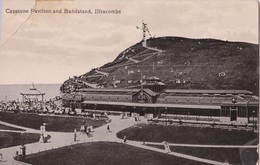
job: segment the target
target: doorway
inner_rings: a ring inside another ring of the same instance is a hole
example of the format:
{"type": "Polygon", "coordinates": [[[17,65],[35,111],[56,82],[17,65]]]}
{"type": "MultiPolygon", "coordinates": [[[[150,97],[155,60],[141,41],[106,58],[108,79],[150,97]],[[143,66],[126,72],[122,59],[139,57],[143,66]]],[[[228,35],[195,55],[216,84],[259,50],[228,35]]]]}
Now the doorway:
{"type": "Polygon", "coordinates": [[[230,113],[231,113],[230,117],[230,121],[237,121],[237,110],[231,110],[230,113]]]}

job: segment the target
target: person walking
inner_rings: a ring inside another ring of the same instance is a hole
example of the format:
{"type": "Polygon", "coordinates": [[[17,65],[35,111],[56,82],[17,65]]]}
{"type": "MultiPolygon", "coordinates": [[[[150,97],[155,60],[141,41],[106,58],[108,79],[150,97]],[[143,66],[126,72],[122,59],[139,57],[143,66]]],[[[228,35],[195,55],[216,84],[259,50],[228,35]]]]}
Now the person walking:
{"type": "Polygon", "coordinates": [[[89,129],[89,125],[85,126],[85,132],[88,137],[90,132],[89,129]]]}
{"type": "Polygon", "coordinates": [[[80,135],[83,134],[84,130],[84,125],[81,125],[80,130],[80,135]]]}
{"type": "Polygon", "coordinates": [[[25,158],[26,156],[26,148],[24,144],[22,144],[20,148],[21,150],[21,154],[22,158],[25,158]]]}
{"type": "Polygon", "coordinates": [[[135,122],[137,122],[137,116],[135,114],[134,120],[135,118],[135,122]]]}
{"type": "MultiPolygon", "coordinates": [[[[45,138],[46,134],[46,123],[43,123],[41,129],[42,134],[43,138],[45,138]]],[[[42,140],[44,141],[44,139],[42,140]]]]}
{"type": "Polygon", "coordinates": [[[40,131],[41,133],[39,143],[43,143],[44,141],[44,133],[43,128],[44,130],[43,125],[40,126],[40,131]]]}
{"type": "Polygon", "coordinates": [[[107,126],[107,131],[110,132],[111,132],[110,129],[109,123],[107,126]]]}
{"type": "Polygon", "coordinates": [[[0,162],[5,162],[7,160],[4,160],[3,153],[0,153],[0,162]]]}
{"type": "Polygon", "coordinates": [[[75,127],[74,132],[74,141],[77,141],[77,131],[75,127]]]}
{"type": "Polygon", "coordinates": [[[169,142],[165,141],[161,142],[164,144],[165,150],[166,153],[170,153],[171,152],[169,144],[169,142]]]}
{"type": "Polygon", "coordinates": [[[123,139],[124,143],[128,142],[127,141],[127,139],[125,135],[123,139]]]}

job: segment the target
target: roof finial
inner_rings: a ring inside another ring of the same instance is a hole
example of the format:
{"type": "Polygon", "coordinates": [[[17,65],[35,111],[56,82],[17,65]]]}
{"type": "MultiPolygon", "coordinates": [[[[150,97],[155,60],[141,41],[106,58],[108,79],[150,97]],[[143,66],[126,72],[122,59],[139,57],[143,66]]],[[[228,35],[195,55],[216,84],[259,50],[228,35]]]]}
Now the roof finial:
{"type": "Polygon", "coordinates": [[[32,88],[31,86],[30,90],[36,90],[36,89],[33,82],[32,83],[32,88]]]}

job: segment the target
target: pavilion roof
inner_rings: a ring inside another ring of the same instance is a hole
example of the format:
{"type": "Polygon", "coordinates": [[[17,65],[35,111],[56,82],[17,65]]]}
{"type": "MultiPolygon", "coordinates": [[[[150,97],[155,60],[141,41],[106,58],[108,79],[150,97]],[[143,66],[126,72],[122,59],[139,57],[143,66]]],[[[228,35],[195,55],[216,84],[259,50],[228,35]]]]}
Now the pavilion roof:
{"type": "Polygon", "coordinates": [[[188,90],[190,89],[166,89],[165,92],[168,93],[183,93],[187,94],[188,93],[193,94],[191,93],[207,94],[250,94],[248,95],[252,94],[252,92],[245,90],[212,90],[194,89],[188,90]]]}

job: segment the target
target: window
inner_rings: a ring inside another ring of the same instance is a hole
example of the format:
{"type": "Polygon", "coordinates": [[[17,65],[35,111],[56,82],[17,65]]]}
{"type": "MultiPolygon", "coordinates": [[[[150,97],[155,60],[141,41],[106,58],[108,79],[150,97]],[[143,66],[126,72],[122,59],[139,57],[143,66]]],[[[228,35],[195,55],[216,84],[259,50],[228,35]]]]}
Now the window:
{"type": "Polygon", "coordinates": [[[224,116],[229,117],[230,115],[230,111],[229,107],[222,107],[221,114],[221,116],[224,116]]]}
{"type": "Polygon", "coordinates": [[[243,107],[239,107],[238,110],[238,117],[246,117],[246,109],[243,107]]]}

